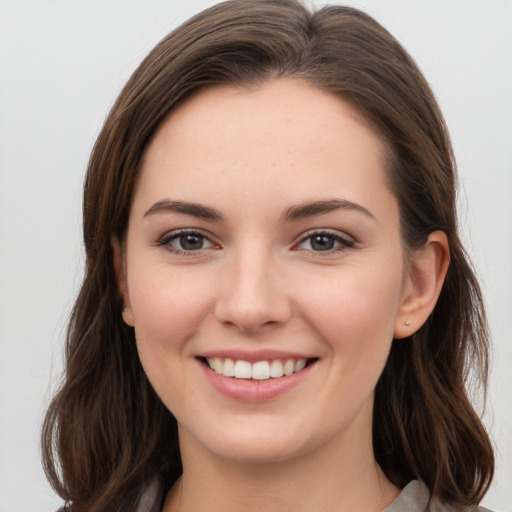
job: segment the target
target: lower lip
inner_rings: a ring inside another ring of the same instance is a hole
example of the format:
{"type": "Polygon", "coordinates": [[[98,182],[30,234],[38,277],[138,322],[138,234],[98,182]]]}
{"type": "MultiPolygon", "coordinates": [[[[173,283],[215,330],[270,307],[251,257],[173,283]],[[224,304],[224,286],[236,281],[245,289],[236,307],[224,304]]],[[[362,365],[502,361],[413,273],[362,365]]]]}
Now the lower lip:
{"type": "Polygon", "coordinates": [[[277,378],[272,378],[265,380],[257,380],[239,379],[232,377],[226,377],[215,372],[208,366],[202,362],[198,361],[211,385],[218,391],[230,398],[247,402],[261,402],[274,399],[287,392],[299,384],[305,378],[309,375],[312,369],[317,363],[317,361],[313,362],[300,371],[290,375],[277,378]]]}

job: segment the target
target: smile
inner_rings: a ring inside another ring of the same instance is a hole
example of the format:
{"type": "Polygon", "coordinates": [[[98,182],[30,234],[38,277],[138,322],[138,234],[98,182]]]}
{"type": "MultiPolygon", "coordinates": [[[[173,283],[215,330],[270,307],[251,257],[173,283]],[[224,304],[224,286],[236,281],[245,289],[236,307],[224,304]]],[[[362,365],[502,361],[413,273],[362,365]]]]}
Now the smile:
{"type": "Polygon", "coordinates": [[[244,360],[237,360],[229,358],[213,357],[204,359],[209,367],[216,373],[225,377],[231,377],[237,379],[265,380],[279,378],[297,373],[304,369],[312,360],[303,359],[271,360],[265,360],[257,361],[252,363],[244,360]]]}
{"type": "Polygon", "coordinates": [[[275,399],[289,392],[310,376],[319,363],[319,357],[308,357],[304,354],[293,354],[276,351],[268,351],[262,350],[257,353],[238,350],[228,350],[205,354],[195,357],[208,382],[219,392],[230,399],[246,402],[262,402],[275,399]]]}

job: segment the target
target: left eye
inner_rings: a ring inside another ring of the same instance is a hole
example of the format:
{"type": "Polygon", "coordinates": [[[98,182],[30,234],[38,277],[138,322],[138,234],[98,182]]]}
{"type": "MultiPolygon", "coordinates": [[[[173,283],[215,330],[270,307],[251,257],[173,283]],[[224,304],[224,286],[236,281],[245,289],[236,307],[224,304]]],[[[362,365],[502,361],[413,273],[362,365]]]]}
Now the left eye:
{"type": "Polygon", "coordinates": [[[164,237],[160,240],[159,244],[167,247],[171,252],[192,252],[212,247],[214,244],[205,236],[197,232],[178,232],[164,237]]]}
{"type": "Polygon", "coordinates": [[[340,250],[344,248],[353,247],[353,242],[338,235],[331,233],[324,233],[320,232],[311,234],[302,239],[298,247],[299,249],[303,249],[315,252],[324,252],[340,250]]]}

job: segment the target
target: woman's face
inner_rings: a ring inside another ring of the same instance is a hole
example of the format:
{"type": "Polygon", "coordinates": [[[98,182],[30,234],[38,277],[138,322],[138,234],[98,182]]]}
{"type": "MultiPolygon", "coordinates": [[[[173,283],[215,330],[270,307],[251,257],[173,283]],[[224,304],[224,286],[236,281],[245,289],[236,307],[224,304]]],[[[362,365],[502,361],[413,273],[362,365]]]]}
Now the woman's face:
{"type": "Polygon", "coordinates": [[[134,327],[141,361],[154,389],[178,420],[181,442],[216,455],[246,461],[286,460],[335,443],[371,443],[371,422],[374,388],[386,361],[397,324],[404,324],[400,306],[411,289],[400,237],[398,203],[385,182],[382,143],[347,103],[298,81],[281,79],[252,90],[221,87],[204,90],[184,103],[163,123],[147,150],[133,202],[122,260],[121,288],[128,309],[124,320],[134,327]]]}

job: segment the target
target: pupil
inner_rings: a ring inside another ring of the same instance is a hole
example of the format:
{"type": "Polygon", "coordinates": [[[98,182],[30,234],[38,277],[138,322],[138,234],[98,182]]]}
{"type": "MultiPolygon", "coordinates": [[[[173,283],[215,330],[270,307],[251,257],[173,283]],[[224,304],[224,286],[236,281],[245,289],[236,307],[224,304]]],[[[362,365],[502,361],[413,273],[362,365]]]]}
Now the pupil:
{"type": "Polygon", "coordinates": [[[311,245],[314,250],[321,251],[331,250],[334,246],[334,240],[332,237],[324,235],[314,236],[311,242],[311,245]]]}
{"type": "Polygon", "coordinates": [[[189,235],[185,235],[180,238],[180,243],[182,248],[186,250],[197,250],[202,248],[203,242],[202,237],[195,235],[191,234],[189,235]]]}

